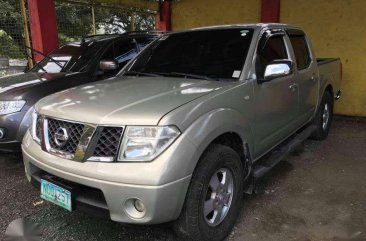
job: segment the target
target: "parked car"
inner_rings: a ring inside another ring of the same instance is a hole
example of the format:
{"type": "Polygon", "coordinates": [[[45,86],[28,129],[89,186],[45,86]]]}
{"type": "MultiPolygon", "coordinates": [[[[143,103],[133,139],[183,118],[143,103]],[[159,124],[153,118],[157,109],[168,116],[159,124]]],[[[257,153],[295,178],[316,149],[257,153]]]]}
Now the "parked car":
{"type": "Polygon", "coordinates": [[[129,33],[116,35],[102,35],[90,36],[84,39],[80,42],[69,43],[57,49],[47,56],[32,69],[26,73],[18,74],[0,78],[0,151],[21,151],[20,147],[21,141],[26,131],[30,126],[33,109],[34,104],[42,98],[53,93],[84,84],[111,77],[120,71],[125,64],[138,53],[142,49],[159,35],[158,33],[138,32],[133,32],[129,33]]]}
{"type": "Polygon", "coordinates": [[[178,233],[194,240],[222,240],[231,232],[243,201],[242,196],[244,191],[249,192],[254,181],[265,173],[299,143],[310,136],[320,140],[326,138],[332,121],[334,99],[340,96],[341,63],[339,59],[325,59],[317,60],[307,36],[300,28],[281,24],[252,24],[203,28],[168,34],[159,38],[140,53],[113,79],[93,83],[68,90],[47,97],[38,102],[33,117],[33,125],[25,136],[22,146],[27,178],[41,191],[41,197],[68,210],[80,209],[119,222],[137,224],[153,224],[174,221],[174,226],[178,233]]]}

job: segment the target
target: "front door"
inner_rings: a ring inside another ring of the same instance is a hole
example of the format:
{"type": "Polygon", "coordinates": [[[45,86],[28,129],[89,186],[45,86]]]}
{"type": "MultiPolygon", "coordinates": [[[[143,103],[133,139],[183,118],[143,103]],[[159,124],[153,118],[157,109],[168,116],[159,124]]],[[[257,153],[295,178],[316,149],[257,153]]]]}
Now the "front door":
{"type": "MultiPolygon", "coordinates": [[[[267,82],[260,83],[260,82],[254,84],[254,94],[255,98],[254,105],[253,131],[255,142],[255,155],[259,156],[292,133],[296,127],[295,122],[298,112],[298,88],[293,71],[291,74],[273,79],[267,82]]],[[[267,30],[263,35],[258,47],[255,64],[257,79],[263,79],[266,66],[271,62],[275,60],[291,60],[290,54],[286,45],[284,32],[278,31],[273,35],[267,30]]]]}

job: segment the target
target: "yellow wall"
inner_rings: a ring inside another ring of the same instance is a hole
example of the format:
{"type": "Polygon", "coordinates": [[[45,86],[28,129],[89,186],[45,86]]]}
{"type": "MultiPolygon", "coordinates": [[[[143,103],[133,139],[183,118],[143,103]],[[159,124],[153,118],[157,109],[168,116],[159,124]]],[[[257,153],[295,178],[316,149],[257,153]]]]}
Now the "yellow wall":
{"type": "MultiPolygon", "coordinates": [[[[339,114],[358,116],[366,116],[366,0],[281,0],[281,11],[280,16],[281,22],[293,24],[303,27],[310,37],[318,57],[340,57],[343,64],[343,79],[341,83],[342,95],[341,100],[336,103],[335,112],[339,114]]],[[[172,2],[172,24],[173,30],[185,29],[195,27],[215,25],[235,23],[248,23],[260,21],[260,14],[261,0],[228,0],[224,1],[208,0],[183,0],[172,2]]]]}
{"type": "Polygon", "coordinates": [[[197,27],[206,26],[239,23],[251,23],[260,21],[260,12],[261,0],[227,0],[223,1],[213,0],[181,0],[181,1],[172,1],[172,26],[173,30],[177,30],[197,27]]]}
{"type": "Polygon", "coordinates": [[[311,39],[318,57],[340,57],[343,64],[343,79],[341,84],[342,94],[342,98],[336,105],[336,113],[355,116],[366,116],[366,1],[364,0],[297,0],[281,0],[281,22],[293,24],[303,27],[311,39]]]}

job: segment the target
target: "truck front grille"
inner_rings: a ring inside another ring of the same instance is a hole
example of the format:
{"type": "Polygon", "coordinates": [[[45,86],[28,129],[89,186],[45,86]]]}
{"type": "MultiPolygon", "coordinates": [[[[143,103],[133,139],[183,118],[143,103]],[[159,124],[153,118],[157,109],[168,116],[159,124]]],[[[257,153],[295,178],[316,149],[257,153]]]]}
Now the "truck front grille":
{"type": "Polygon", "coordinates": [[[68,154],[74,154],[80,141],[82,135],[84,130],[84,124],[75,123],[53,119],[48,119],[48,132],[49,144],[51,148],[64,152],[68,154]],[[67,132],[68,136],[68,139],[69,140],[65,141],[65,145],[60,145],[56,143],[56,133],[62,128],[63,128],[68,131],[67,132]]]}
{"type": "Polygon", "coordinates": [[[124,127],[97,126],[93,124],[80,123],[50,118],[43,116],[39,116],[36,125],[36,135],[39,140],[43,140],[42,145],[42,149],[47,152],[70,160],[81,161],[91,160],[95,161],[102,160],[115,161],[117,157],[121,140],[123,135],[124,127]]]}
{"type": "Polygon", "coordinates": [[[36,129],[36,136],[41,142],[42,140],[42,124],[43,120],[42,120],[41,116],[37,116],[36,129]]]}
{"type": "Polygon", "coordinates": [[[102,130],[97,143],[93,156],[96,157],[116,157],[118,153],[119,146],[123,131],[123,127],[99,127],[103,129],[102,130]]]}

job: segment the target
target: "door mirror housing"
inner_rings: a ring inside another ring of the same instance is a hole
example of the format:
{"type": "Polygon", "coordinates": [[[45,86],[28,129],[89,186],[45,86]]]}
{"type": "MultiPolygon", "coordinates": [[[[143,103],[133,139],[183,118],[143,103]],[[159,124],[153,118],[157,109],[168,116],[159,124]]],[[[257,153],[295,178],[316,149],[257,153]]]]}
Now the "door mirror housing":
{"type": "Polygon", "coordinates": [[[276,78],[281,77],[287,76],[291,74],[293,69],[293,62],[290,60],[274,60],[267,65],[265,69],[263,81],[262,79],[260,82],[267,82],[271,80],[276,78]]]}
{"type": "Polygon", "coordinates": [[[101,60],[99,64],[99,66],[100,70],[101,70],[106,73],[106,72],[110,72],[114,70],[118,69],[118,63],[114,60],[101,60]]]}

